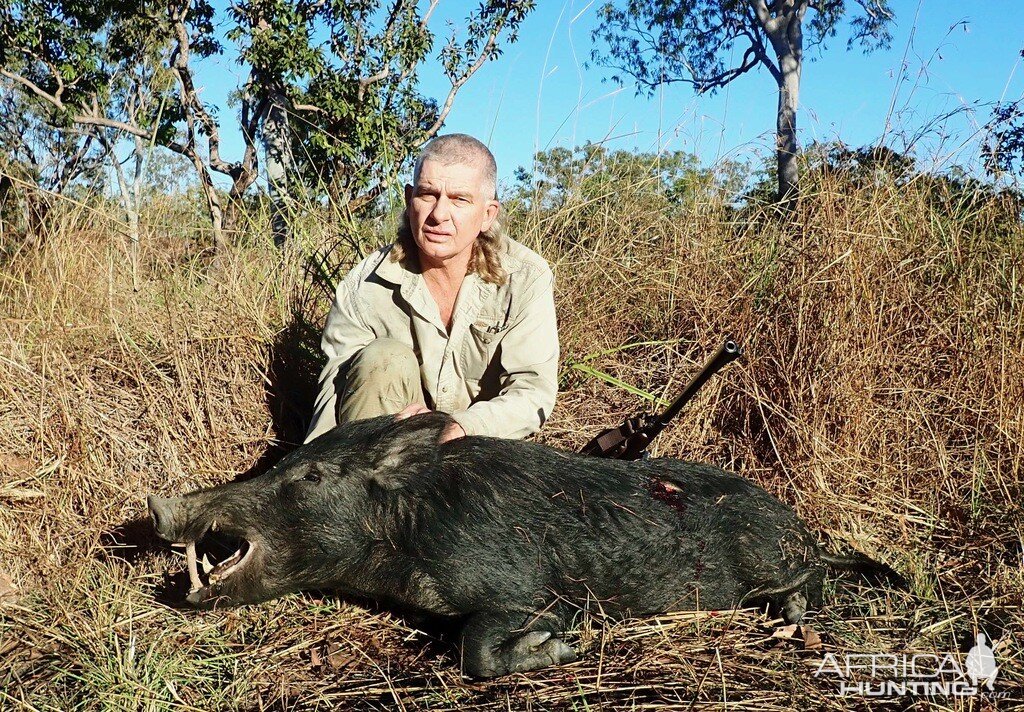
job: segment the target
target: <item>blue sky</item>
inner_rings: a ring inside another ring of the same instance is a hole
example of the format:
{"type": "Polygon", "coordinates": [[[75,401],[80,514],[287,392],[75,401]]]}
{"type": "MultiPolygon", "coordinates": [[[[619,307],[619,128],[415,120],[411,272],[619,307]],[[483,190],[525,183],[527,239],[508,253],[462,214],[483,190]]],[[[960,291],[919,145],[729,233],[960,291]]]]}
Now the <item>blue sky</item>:
{"type": "MultiPolygon", "coordinates": [[[[605,80],[611,70],[588,65],[597,10],[604,0],[539,0],[537,10],[523,23],[518,43],[507,47],[500,58],[484,66],[458,94],[444,131],[471,133],[488,143],[497,158],[500,178],[508,181],[518,165],[529,166],[535,151],[599,140],[614,148],[690,151],[708,165],[723,157],[749,158],[771,154],[774,138],[776,87],[763,69],[744,75],[714,96],[696,96],[688,85],[678,83],[658,91],[652,98],[637,97],[632,86],[619,87],[605,80]]],[[[967,3],[944,0],[891,0],[896,16],[891,48],[866,55],[856,49],[848,51],[843,31],[823,50],[811,50],[804,68],[799,121],[801,141],[841,139],[852,145],[872,144],[885,134],[887,143],[900,150],[912,145],[924,163],[937,167],[974,161],[979,128],[988,118],[990,101],[1019,99],[1024,93],[1024,4],[1013,0],[979,0],[967,3]]],[[[223,56],[203,67],[199,77],[206,101],[224,105],[227,94],[242,80],[242,69],[223,56]]],[[[447,93],[447,81],[428,63],[423,70],[422,91],[441,100],[447,93]]],[[[440,7],[443,17],[458,22],[476,2],[445,0],[440,7]]],[[[239,138],[226,131],[224,150],[229,158],[241,151],[239,138]]]]}

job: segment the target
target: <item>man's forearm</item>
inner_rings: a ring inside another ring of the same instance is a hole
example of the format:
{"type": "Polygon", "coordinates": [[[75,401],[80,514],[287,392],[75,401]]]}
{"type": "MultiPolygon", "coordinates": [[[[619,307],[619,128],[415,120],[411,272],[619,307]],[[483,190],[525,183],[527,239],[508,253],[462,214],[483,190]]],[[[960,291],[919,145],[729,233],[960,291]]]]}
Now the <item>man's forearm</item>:
{"type": "Polygon", "coordinates": [[[476,402],[466,409],[452,413],[453,419],[462,426],[468,435],[481,435],[511,439],[521,439],[538,431],[552,413],[558,383],[552,379],[551,382],[516,384],[491,400],[476,402]]]}

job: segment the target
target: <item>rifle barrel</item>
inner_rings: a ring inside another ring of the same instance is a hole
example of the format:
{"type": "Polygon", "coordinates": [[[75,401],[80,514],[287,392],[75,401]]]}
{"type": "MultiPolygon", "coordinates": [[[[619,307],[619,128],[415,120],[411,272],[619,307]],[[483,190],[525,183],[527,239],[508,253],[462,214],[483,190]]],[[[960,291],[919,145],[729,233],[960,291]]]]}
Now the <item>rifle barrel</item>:
{"type": "Polygon", "coordinates": [[[727,339],[696,376],[687,384],[682,392],[657,419],[658,431],[665,427],[693,397],[708,380],[726,365],[744,354],[742,347],[731,339],[727,339]]]}

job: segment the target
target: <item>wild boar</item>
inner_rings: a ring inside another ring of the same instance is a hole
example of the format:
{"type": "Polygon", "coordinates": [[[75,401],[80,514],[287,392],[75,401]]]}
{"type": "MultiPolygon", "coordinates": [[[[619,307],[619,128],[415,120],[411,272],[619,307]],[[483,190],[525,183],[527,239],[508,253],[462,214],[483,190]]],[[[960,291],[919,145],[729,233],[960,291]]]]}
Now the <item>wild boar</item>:
{"type": "Polygon", "coordinates": [[[464,672],[485,678],[572,661],[576,653],[560,636],[579,609],[598,606],[606,615],[631,616],[670,611],[768,605],[790,622],[798,622],[809,607],[819,607],[826,561],[816,539],[791,508],[748,480],[709,465],[664,458],[631,462],[585,456],[527,442],[471,436],[439,444],[439,436],[451,420],[445,414],[429,413],[402,420],[386,417],[346,424],[291,452],[265,475],[169,499],[149,496],[149,508],[159,537],[187,544],[193,588],[186,600],[201,608],[258,602],[302,589],[335,589],[417,612],[460,620],[464,672]],[[239,546],[202,579],[195,560],[195,545],[213,532],[239,546]]]}

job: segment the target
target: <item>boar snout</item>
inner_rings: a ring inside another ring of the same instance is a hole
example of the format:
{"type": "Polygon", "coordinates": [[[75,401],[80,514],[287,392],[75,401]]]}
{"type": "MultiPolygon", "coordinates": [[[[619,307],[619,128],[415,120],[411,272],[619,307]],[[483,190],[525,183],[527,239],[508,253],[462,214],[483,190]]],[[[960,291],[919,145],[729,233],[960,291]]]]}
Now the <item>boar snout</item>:
{"type": "Polygon", "coordinates": [[[177,507],[177,498],[163,498],[156,495],[149,495],[147,499],[148,507],[157,535],[168,541],[174,541],[175,527],[174,514],[177,507]]]}

